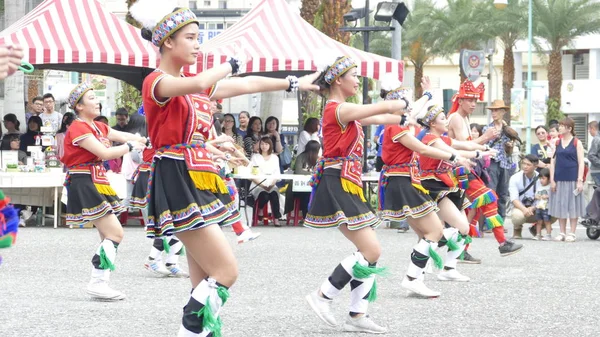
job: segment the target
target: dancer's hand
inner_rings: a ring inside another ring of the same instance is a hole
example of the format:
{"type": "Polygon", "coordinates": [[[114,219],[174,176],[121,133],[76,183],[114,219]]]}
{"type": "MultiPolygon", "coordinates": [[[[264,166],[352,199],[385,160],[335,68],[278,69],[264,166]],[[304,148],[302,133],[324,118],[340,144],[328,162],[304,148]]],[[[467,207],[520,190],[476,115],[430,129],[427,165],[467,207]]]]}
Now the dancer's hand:
{"type": "Polygon", "coordinates": [[[219,145],[218,149],[224,152],[233,153],[237,150],[236,149],[232,142],[225,142],[219,145]]]}
{"type": "Polygon", "coordinates": [[[9,76],[15,73],[21,65],[21,61],[24,55],[22,47],[15,45],[6,45],[4,46],[0,46],[0,80],[4,79],[9,76]]]}
{"type": "Polygon", "coordinates": [[[484,132],[484,136],[485,136],[487,140],[492,140],[496,138],[500,135],[500,131],[499,131],[494,127],[490,127],[484,132]]]}
{"type": "Polygon", "coordinates": [[[317,85],[312,83],[317,80],[321,73],[319,72],[315,72],[315,73],[303,76],[299,78],[298,77],[299,90],[302,91],[319,91],[320,89],[321,88],[317,85]]]}
{"type": "Polygon", "coordinates": [[[229,142],[233,143],[235,142],[232,137],[229,136],[225,134],[221,134],[211,141],[211,142],[218,143],[222,143],[229,142]]]}
{"type": "Polygon", "coordinates": [[[485,151],[481,154],[484,156],[488,156],[493,158],[497,156],[498,152],[496,149],[491,149],[487,151],[485,151]]]}
{"type": "Polygon", "coordinates": [[[429,77],[427,76],[423,76],[421,79],[421,87],[423,91],[429,91],[431,87],[431,82],[429,77]]]}
{"type": "Polygon", "coordinates": [[[457,156],[456,159],[456,160],[459,165],[457,166],[462,166],[470,170],[476,165],[474,162],[468,159],[461,156],[457,156]]]}
{"type": "Polygon", "coordinates": [[[133,148],[132,149],[132,151],[142,151],[146,148],[145,141],[144,143],[137,141],[130,141],[126,143],[130,144],[133,148]]]}

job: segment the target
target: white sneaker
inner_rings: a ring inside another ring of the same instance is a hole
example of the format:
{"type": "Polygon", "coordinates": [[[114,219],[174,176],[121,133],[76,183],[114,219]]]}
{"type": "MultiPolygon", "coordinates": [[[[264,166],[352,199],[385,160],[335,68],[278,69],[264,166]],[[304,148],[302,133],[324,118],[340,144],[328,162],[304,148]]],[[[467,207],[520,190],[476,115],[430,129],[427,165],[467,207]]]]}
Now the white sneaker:
{"type": "Polygon", "coordinates": [[[441,293],[430,289],[424,284],[422,280],[416,279],[411,281],[405,276],[401,284],[401,286],[407,290],[412,292],[420,296],[429,298],[436,297],[440,297],[441,293]]]}
{"type": "Polygon", "coordinates": [[[238,244],[244,243],[250,241],[251,241],[257,238],[262,234],[260,233],[256,233],[251,230],[252,229],[247,229],[238,236],[238,244]]]}
{"type": "Polygon", "coordinates": [[[169,275],[170,276],[184,278],[189,278],[189,274],[183,270],[181,269],[175,264],[168,267],[169,275]]]}
{"type": "Polygon", "coordinates": [[[470,281],[470,277],[461,274],[455,269],[452,269],[448,270],[444,270],[440,272],[437,276],[439,281],[451,281],[462,282],[466,282],[470,281]]]}
{"type": "Polygon", "coordinates": [[[359,317],[355,318],[348,316],[343,326],[343,330],[349,332],[363,332],[375,334],[381,334],[387,332],[387,328],[380,326],[373,321],[370,316],[365,314],[359,317]]]}
{"type": "Polygon", "coordinates": [[[145,263],[144,266],[146,269],[160,275],[167,276],[171,275],[171,271],[166,268],[160,261],[148,259],[145,263]]]}
{"type": "Polygon", "coordinates": [[[306,299],[309,304],[318,317],[329,326],[336,327],[337,323],[332,313],[330,308],[332,301],[324,298],[319,295],[317,290],[306,296],[306,299]]]}
{"type": "Polygon", "coordinates": [[[88,285],[86,292],[94,299],[113,301],[122,300],[127,297],[122,293],[109,287],[108,283],[106,281],[97,279],[92,279],[88,285]]]}

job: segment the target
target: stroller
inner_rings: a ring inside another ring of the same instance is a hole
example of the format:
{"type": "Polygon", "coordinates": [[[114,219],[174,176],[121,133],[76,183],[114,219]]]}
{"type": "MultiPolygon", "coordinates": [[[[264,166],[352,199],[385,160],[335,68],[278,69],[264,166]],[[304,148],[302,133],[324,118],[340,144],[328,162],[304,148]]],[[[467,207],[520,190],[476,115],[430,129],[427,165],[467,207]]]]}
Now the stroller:
{"type": "Polygon", "coordinates": [[[595,240],[600,237],[600,188],[596,188],[599,186],[594,186],[594,193],[592,198],[586,208],[586,215],[581,219],[579,223],[586,228],[586,234],[590,239],[595,240]]]}

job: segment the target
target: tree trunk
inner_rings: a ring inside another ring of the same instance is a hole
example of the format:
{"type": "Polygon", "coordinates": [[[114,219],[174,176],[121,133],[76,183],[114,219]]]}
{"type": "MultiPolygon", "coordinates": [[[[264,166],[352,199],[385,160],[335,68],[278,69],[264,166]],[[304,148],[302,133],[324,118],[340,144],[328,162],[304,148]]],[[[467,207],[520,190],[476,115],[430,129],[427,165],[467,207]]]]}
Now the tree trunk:
{"type": "MultiPolygon", "coordinates": [[[[505,48],[504,52],[503,67],[503,80],[502,84],[503,100],[505,105],[511,106],[511,91],[513,87],[514,83],[515,70],[514,67],[514,56],[513,51],[511,46],[505,48]]],[[[510,125],[511,120],[511,116],[510,111],[504,115],[504,120],[510,125]]]]}
{"type": "Polygon", "coordinates": [[[323,33],[335,40],[344,44],[348,45],[351,36],[349,32],[342,32],[338,29],[344,25],[344,21],[343,16],[352,9],[350,0],[337,0],[333,1],[327,0],[323,0],[328,4],[324,6],[323,17],[323,33]]]}
{"type": "Polygon", "coordinates": [[[562,73],[562,53],[560,47],[550,52],[549,61],[547,69],[548,73],[549,93],[549,99],[553,100],[558,103],[558,109],[560,109],[561,103],[561,99],[562,73]]]}
{"type": "Polygon", "coordinates": [[[424,66],[424,64],[420,64],[414,63],[413,64],[415,68],[414,79],[414,91],[415,97],[421,97],[423,94],[423,89],[421,85],[421,80],[423,76],[424,66]]]}

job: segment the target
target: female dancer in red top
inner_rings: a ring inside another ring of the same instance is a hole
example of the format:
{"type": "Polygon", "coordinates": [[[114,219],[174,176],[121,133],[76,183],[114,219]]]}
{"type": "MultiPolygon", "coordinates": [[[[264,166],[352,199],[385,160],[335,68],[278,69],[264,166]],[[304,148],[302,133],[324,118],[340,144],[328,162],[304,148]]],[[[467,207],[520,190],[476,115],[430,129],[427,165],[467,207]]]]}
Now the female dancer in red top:
{"type": "Polygon", "coordinates": [[[408,100],[389,101],[366,105],[345,103],[347,98],[356,94],[358,83],[356,65],[353,60],[345,56],[329,62],[320,79],[320,84],[328,93],[328,99],[323,114],[322,126],[323,140],[323,159],[317,163],[316,172],[312,179],[313,190],[304,225],[311,228],[337,228],[357,247],[358,251],[347,257],[336,267],[331,275],[318,289],[307,296],[307,300],[314,311],[324,322],[331,326],[337,326],[336,320],[330,311],[331,302],[340,292],[344,286],[351,282],[351,299],[350,312],[343,327],[347,331],[355,331],[375,333],[384,333],[387,329],[378,325],[367,315],[368,301],[373,301],[376,297],[374,276],[383,270],[375,266],[380,256],[381,249],[374,230],[381,222],[365,203],[362,187],[362,174],[363,136],[362,125],[379,124],[398,124],[402,119],[399,113],[409,105],[408,100]]]}
{"type": "MultiPolygon", "coordinates": [[[[457,260],[464,250],[466,244],[470,243],[469,230],[469,222],[463,210],[470,204],[466,200],[463,192],[460,187],[466,188],[468,172],[463,168],[457,168],[446,161],[435,158],[422,157],[419,162],[421,173],[421,184],[429,193],[431,197],[437,204],[439,209],[438,216],[452,228],[445,228],[445,232],[452,232],[452,238],[454,245],[448,244],[449,251],[445,260],[442,273],[438,274],[438,279],[444,281],[469,281],[470,278],[461,274],[456,270],[457,260]]],[[[494,155],[497,151],[491,150],[486,151],[486,147],[472,142],[456,141],[444,135],[447,131],[447,122],[443,108],[436,105],[430,107],[425,115],[420,121],[425,128],[423,132],[425,135],[421,141],[425,144],[450,153],[458,153],[469,158],[480,158],[484,156],[494,155]]]]}
{"type": "MultiPolygon", "coordinates": [[[[415,131],[410,127],[397,125],[388,125],[384,129],[382,147],[382,159],[384,163],[381,173],[379,191],[379,206],[382,218],[387,220],[396,221],[406,220],[419,236],[420,240],[414,247],[411,256],[411,261],[405,277],[402,282],[402,286],[410,291],[426,297],[438,297],[440,293],[429,289],[423,282],[422,277],[425,266],[430,258],[441,268],[441,259],[435,250],[440,246],[446,245],[454,251],[456,231],[444,230],[443,224],[435,213],[438,209],[436,204],[421,185],[419,180],[418,163],[428,157],[447,160],[453,164],[459,163],[468,167],[472,165],[467,158],[474,157],[475,153],[467,153],[462,156],[454,151],[442,151],[425,145],[413,136],[415,131]]],[[[404,96],[406,91],[401,88],[396,88],[392,90],[382,90],[381,97],[387,100],[401,100],[404,96]]],[[[424,97],[431,98],[431,94],[426,91],[424,97]]],[[[386,87],[387,83],[382,83],[382,87],[386,87]]],[[[429,84],[427,79],[423,84],[429,84]]]]}
{"type": "Polygon", "coordinates": [[[147,116],[149,135],[156,150],[149,179],[148,202],[149,223],[146,231],[150,238],[175,235],[182,241],[186,249],[193,290],[184,311],[179,336],[220,335],[221,323],[218,313],[229,296],[228,290],[238,277],[237,264],[229,243],[218,225],[229,225],[239,220],[240,215],[213,161],[218,158],[232,159],[230,155],[207,143],[213,118],[210,111],[211,99],[220,99],[256,92],[282,90],[313,90],[319,88],[311,83],[316,79],[317,74],[299,78],[288,76],[285,80],[252,76],[236,79],[220,81],[228,75],[239,71],[240,61],[232,59],[197,75],[181,74],[182,67],[196,63],[200,46],[198,42],[198,20],[191,10],[165,7],[170,2],[143,0],[131,7],[131,14],[146,27],[142,31],[142,36],[161,49],[161,62],[159,68],[145,78],[142,90],[144,109],[147,116]]]}
{"type": "Polygon", "coordinates": [[[114,130],[106,125],[93,120],[99,115],[99,106],[92,87],[85,82],[76,86],[70,94],[68,99],[69,105],[75,112],[77,119],[73,121],[65,136],[63,162],[67,168],[67,185],[68,197],[66,219],[68,225],[79,226],[92,221],[100,234],[102,241],[92,260],[93,268],[91,281],[87,288],[87,293],[93,297],[108,300],[120,300],[125,298],[124,294],[108,287],[109,273],[115,269],[114,265],[118,246],[123,237],[123,229],[116,215],[126,210],[110,185],[102,161],[118,158],[135,149],[140,151],[145,147],[146,139],[135,135],[114,130]],[[125,143],[119,146],[111,147],[111,142],[125,143]]]}

